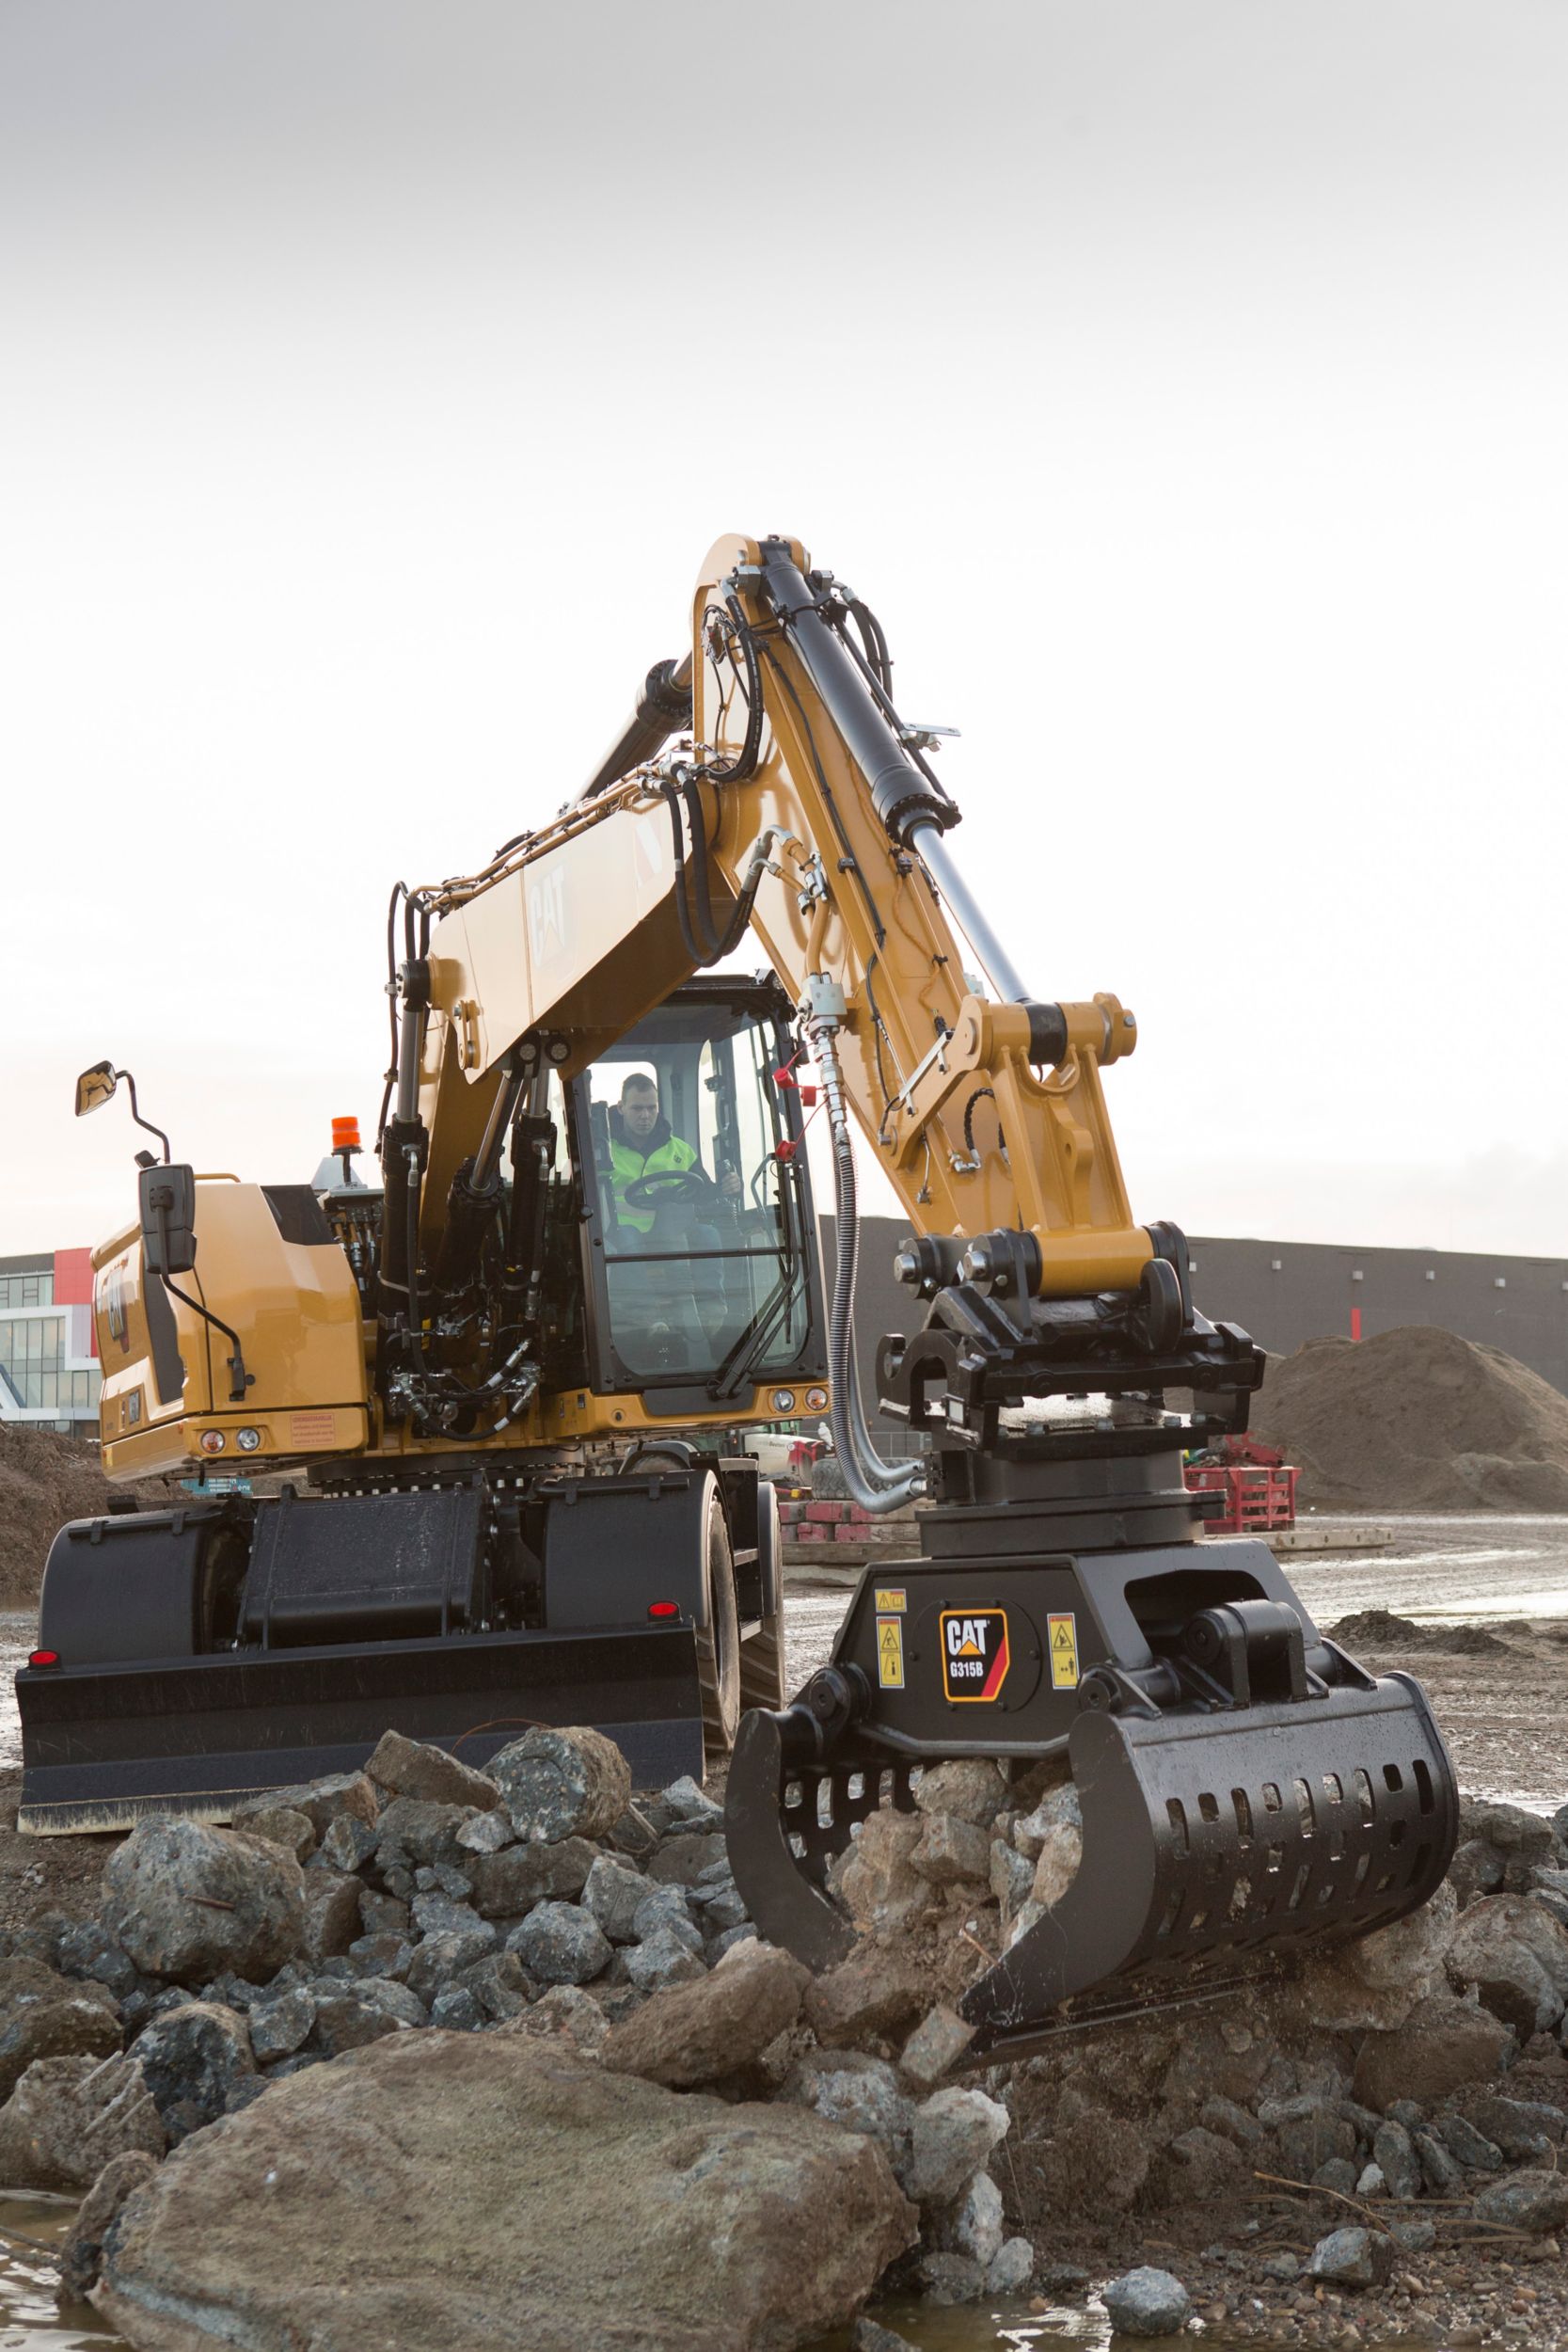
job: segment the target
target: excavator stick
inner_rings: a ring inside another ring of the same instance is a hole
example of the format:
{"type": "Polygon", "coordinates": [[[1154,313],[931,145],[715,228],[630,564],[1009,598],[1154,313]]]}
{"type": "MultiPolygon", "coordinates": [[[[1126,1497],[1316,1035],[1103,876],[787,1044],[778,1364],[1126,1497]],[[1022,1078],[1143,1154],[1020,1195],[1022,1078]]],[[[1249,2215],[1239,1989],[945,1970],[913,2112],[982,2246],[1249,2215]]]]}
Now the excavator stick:
{"type": "Polygon", "coordinates": [[[820,1970],[849,1950],[853,1927],[830,1892],[829,1867],[876,1805],[911,1806],[914,1770],[954,1756],[993,1756],[1021,1772],[1044,1757],[1064,1756],[1080,1799],[1082,1861],[1065,1894],[967,1992],[961,2010],[975,2030],[971,2060],[1020,2057],[1112,2008],[1172,2005],[1386,1925],[1421,1905],[1443,1880],[1457,1838],[1457,1791],[1451,1764],[1419,1684],[1401,1674],[1375,1679],[1319,1634],[1261,1542],[1242,1539],[1026,1562],[921,1559],[866,1572],[830,1662],[785,1711],[745,1718],[729,1775],[725,1821],[736,1876],[761,1931],[820,1970]]]}

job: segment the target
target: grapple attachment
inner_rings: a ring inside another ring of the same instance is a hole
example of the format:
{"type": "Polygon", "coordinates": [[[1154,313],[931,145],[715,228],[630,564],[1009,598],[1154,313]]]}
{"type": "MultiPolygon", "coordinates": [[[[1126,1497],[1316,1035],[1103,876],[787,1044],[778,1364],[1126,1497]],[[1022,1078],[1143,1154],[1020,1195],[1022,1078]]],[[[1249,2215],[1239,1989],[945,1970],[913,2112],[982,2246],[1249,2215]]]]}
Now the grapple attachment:
{"type": "Polygon", "coordinates": [[[1216,1564],[1171,1571],[1169,1551],[1036,1564],[907,1563],[882,1571],[853,1603],[833,1659],[788,1710],[745,1718],[730,1771],[726,1823],[736,1879],[761,1931],[820,1969],[848,1950],[853,1926],[829,1891],[829,1867],[874,1807],[912,1805],[911,1771],[953,1756],[990,1755],[1019,1764],[1065,1753],[1082,1812],[1082,1860],[1067,1890],[963,1996],[974,2060],[1022,2055],[1065,2028],[1135,2006],[1171,2006],[1387,1924],[1425,1902],[1445,1876],[1457,1836],[1457,1796],[1451,1764],[1420,1685],[1403,1674],[1375,1679],[1316,1633],[1262,1546],[1203,1547],[1216,1564]],[[941,1645],[953,1624],[990,1645],[981,1700],[955,1695],[954,1669],[941,1645]],[[878,1647],[896,1613],[896,1675],[878,1676],[878,1647]],[[1052,1638],[1065,1625],[1073,1645],[1069,1670],[1052,1638]]]}

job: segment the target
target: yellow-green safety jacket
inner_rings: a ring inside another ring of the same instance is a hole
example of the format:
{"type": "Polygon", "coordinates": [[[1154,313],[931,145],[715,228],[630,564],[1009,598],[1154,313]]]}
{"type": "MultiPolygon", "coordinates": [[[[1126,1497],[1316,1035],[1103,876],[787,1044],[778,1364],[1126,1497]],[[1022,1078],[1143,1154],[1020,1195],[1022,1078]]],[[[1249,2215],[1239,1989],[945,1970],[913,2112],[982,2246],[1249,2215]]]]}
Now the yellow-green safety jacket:
{"type": "Polygon", "coordinates": [[[697,1152],[671,1130],[662,1113],[643,1144],[635,1142],[626,1132],[618,1108],[611,1110],[609,1120],[610,1145],[617,1221],[647,1234],[653,1228],[657,1208],[655,1201],[627,1206],[624,1197],[627,1185],[644,1176],[666,1172],[683,1172],[700,1165],[697,1152]]]}

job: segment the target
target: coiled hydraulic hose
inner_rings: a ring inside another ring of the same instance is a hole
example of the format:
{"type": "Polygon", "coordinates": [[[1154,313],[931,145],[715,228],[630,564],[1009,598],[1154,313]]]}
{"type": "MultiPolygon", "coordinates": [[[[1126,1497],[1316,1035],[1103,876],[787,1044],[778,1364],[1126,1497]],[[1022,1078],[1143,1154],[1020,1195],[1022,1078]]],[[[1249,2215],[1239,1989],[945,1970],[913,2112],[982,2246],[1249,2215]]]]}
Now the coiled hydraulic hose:
{"type": "Polygon", "coordinates": [[[904,1506],[926,1487],[922,1464],[890,1465],[877,1456],[861,1406],[855,1368],[853,1314],[859,1244],[856,1180],[836,1043],[836,1021],[817,1016],[807,1020],[807,1036],[822,1085],[833,1152],[835,1213],[835,1277],[830,1318],[829,1347],[832,1429],[847,1493],[852,1501],[870,1514],[882,1515],[904,1506]]]}

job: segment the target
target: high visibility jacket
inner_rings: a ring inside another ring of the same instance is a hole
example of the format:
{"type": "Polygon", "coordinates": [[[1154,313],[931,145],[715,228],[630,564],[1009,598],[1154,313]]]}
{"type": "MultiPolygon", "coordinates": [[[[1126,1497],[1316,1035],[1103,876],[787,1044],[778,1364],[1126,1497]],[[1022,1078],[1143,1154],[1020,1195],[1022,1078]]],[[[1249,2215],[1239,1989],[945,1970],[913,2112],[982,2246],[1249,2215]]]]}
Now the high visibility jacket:
{"type": "Polygon", "coordinates": [[[657,1207],[657,1200],[628,1206],[624,1198],[627,1185],[643,1176],[668,1172],[682,1172],[699,1166],[698,1152],[672,1131],[661,1114],[646,1139],[635,1142],[628,1135],[618,1111],[612,1109],[609,1121],[612,1181],[618,1222],[646,1233],[652,1230],[657,1207]]]}

